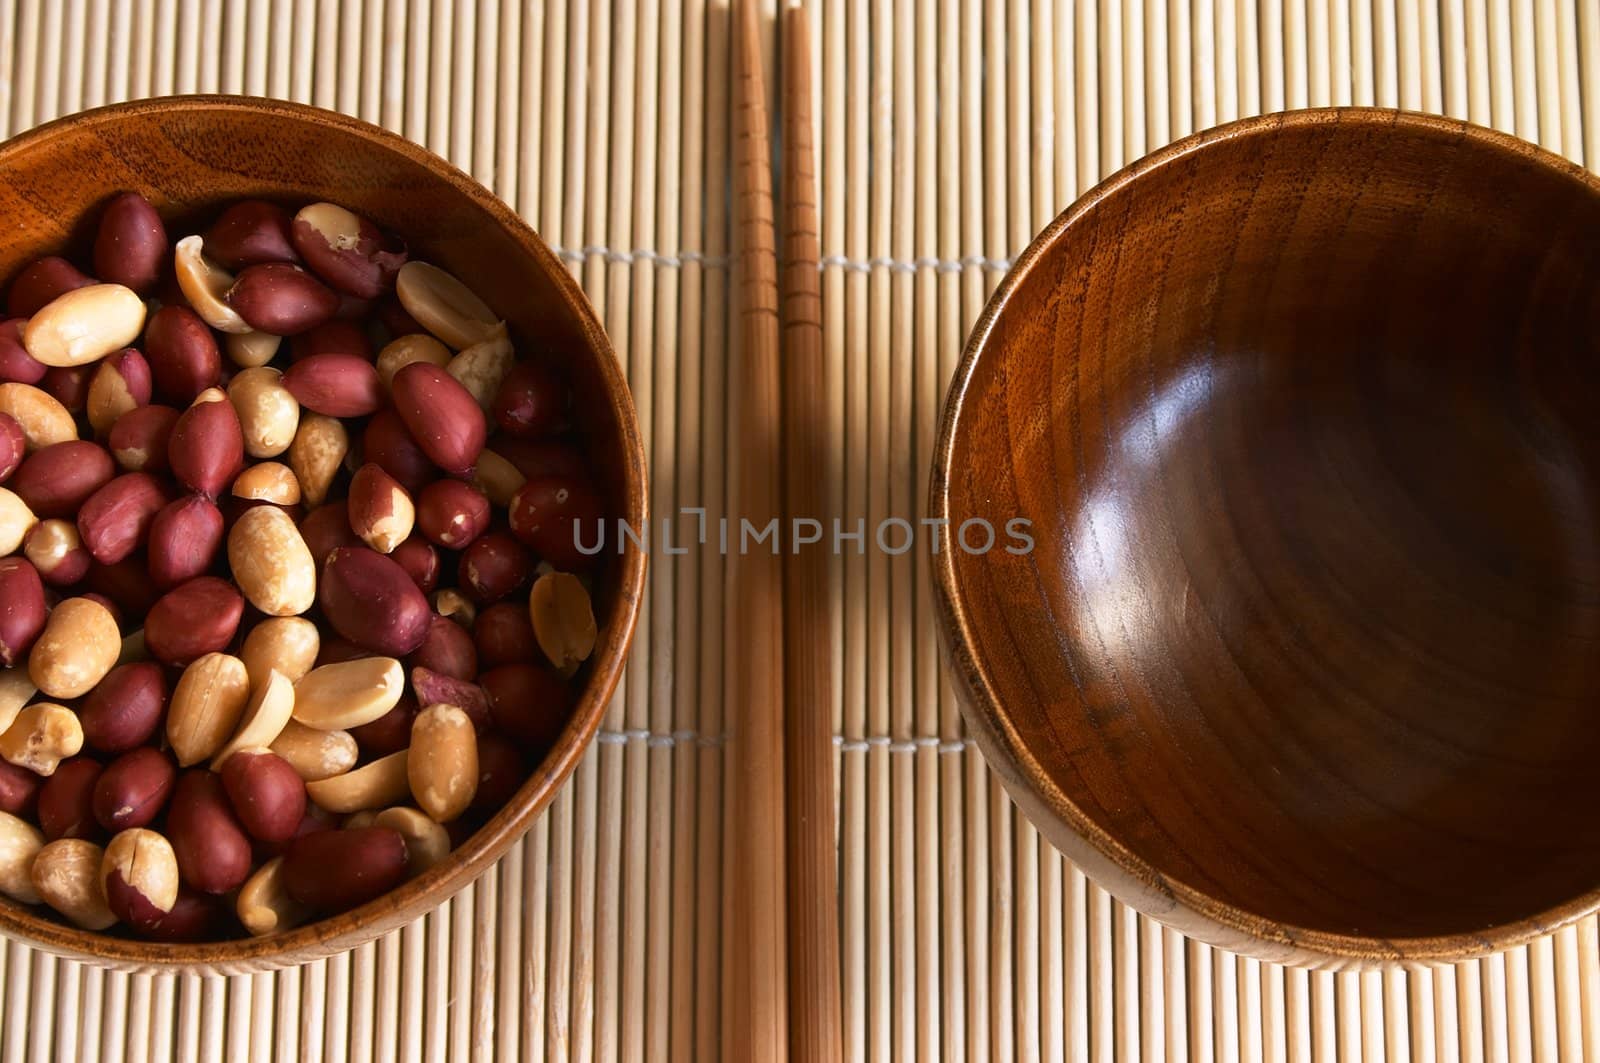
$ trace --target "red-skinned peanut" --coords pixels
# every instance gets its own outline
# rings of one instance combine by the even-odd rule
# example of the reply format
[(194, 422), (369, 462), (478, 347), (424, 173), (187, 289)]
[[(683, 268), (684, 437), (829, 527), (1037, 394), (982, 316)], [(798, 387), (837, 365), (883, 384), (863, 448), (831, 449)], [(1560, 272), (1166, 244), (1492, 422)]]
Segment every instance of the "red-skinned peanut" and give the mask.
[(243, 598), (231, 583), (215, 577), (203, 576), (186, 582), (163, 595), (149, 610), (144, 626), (146, 645), (153, 657), (169, 665), (184, 666), (209, 653), (222, 651), (232, 642), (243, 614)]
[(150, 317), (146, 327), (144, 354), (150, 366), (155, 393), (165, 401), (177, 406), (187, 406), (201, 392), (221, 381), (222, 359), (215, 337), (210, 328), (194, 311), (186, 307), (169, 305), (163, 307)]
[(169, 442), (168, 457), (173, 476), (187, 489), (215, 498), (226, 492), (244, 464), (244, 443), (241, 425), (233, 405), (224, 399), (192, 406), (181, 415), (174, 427)]
[(105, 565), (117, 564), (145, 545), (155, 516), (171, 499), (164, 484), (148, 473), (127, 473), (112, 480), (87, 499), (78, 513), (77, 525), (84, 545), (96, 561)]
[(157, 587), (165, 591), (207, 573), (215, 562), (222, 544), (224, 533), (223, 514), (211, 500), (201, 495), (191, 494), (169, 503), (156, 514), (151, 526), (147, 551), (150, 576)]
[(180, 416), (179, 411), (166, 406), (152, 405), (135, 408), (120, 416), (113, 425), (107, 438), (107, 444), (116, 463), (125, 471), (163, 473), (168, 470), (168, 450), (172, 432)]
[(454, 550), (465, 549), (488, 529), (491, 513), (489, 501), (484, 495), (465, 483), (454, 480), (438, 480), (424, 488), (417, 498), (416, 523), (422, 534), (437, 545)]
[(393, 379), (393, 395), (395, 408), (415, 441), (430, 460), (451, 475), (464, 476), (470, 473), (487, 439), (487, 425), (483, 412), (470, 392), (443, 369), (425, 362), (416, 362), (402, 368)]
[(297, 258), (290, 236), (291, 217), (288, 211), (277, 204), (259, 200), (245, 200), (228, 207), (204, 234), (203, 245), (205, 254), (229, 270), (239, 270), (247, 266), (272, 262), (294, 262)]
[(30, 263), (12, 280), (7, 301), (7, 316), (11, 318), (30, 318), (45, 306), (63, 294), (96, 283), (94, 279), (87, 276), (65, 259), (58, 256), (48, 256)]
[(192, 768), (182, 774), (173, 793), (167, 819), (167, 830), (183, 882), (203, 893), (222, 894), (241, 885), (250, 874), (253, 854), (248, 836), (233, 811), (219, 775), (203, 768)]
[(98, 761), (86, 756), (78, 756), (61, 762), (54, 773), (45, 780), (38, 794), (38, 814), (40, 827), (47, 839), (52, 840), (67, 837), (94, 838), (99, 830), (93, 807), (94, 792), (104, 766)]
[(80, 721), (87, 746), (106, 754), (119, 754), (143, 745), (155, 734), (162, 721), (169, 695), (164, 671), (158, 663), (145, 661), (123, 664), (113, 669), (85, 699), (79, 713)]
[(170, 246), (164, 226), (155, 208), (142, 196), (134, 192), (126, 192), (112, 199), (103, 213), (93, 251), (94, 270), (102, 281), (124, 285), (141, 295), (149, 295), (156, 288), (168, 259)]
[(97, 780), (93, 796), (93, 808), (96, 821), (108, 832), (115, 833), (122, 830), (148, 826), (163, 809), (172, 791), (176, 776), (176, 769), (170, 757), (154, 747), (142, 746), (123, 754), (108, 764)]
[(389, 556), (405, 570), (424, 595), (431, 595), (438, 585), (440, 569), (439, 555), (436, 549), (419, 535), (413, 534), (396, 548)]
[(292, 364), (283, 377), (282, 384), (305, 408), (331, 417), (348, 418), (368, 416), (381, 408), (384, 400), (381, 381), (372, 363), (352, 354), (318, 354)]
[(517, 591), (531, 579), (535, 563), (527, 549), (511, 535), (496, 531), (483, 535), (462, 553), (458, 568), (458, 582), (463, 591), (479, 604), (493, 603)]

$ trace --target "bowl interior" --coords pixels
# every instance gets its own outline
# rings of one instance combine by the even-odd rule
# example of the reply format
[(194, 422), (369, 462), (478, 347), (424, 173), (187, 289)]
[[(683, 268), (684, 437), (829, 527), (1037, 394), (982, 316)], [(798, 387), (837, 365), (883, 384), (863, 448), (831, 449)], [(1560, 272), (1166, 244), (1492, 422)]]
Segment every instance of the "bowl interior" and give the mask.
[[(534, 354), (562, 367), (576, 391), (578, 427), (612, 516), (640, 525), (645, 491), (643, 461), (631, 400), (610, 346), (584, 297), (556, 258), (521, 221), (480, 186), (437, 157), (379, 129), (336, 114), (273, 101), (218, 97), (191, 97), (128, 104), (73, 116), (0, 146), (0, 215), (12, 237), (0, 245), (0, 283), (41, 254), (63, 252), (87, 262), (98, 206), (118, 192), (137, 190), (161, 211), (174, 238), (213, 217), (220, 206), (245, 197), (299, 204), (324, 199), (343, 204), (407, 238), (412, 255), (451, 270), (506, 319), (520, 358)], [(524, 830), (570, 772), (598, 724), (628, 648), (643, 577), (643, 555), (631, 547), (602, 566), (594, 602), (600, 633), (569, 728), (508, 806), (437, 868), (362, 909), (279, 936), (201, 946), (164, 946), (82, 933), (10, 902), (0, 902), (0, 928), (45, 947), (125, 964), (197, 963), (227, 969), (310, 959), (359, 943), (421, 914), (478, 875)]]
[(1600, 191), (1572, 167), (1523, 144), (1454, 123), (1375, 112), (1326, 112), (1236, 126), (1157, 157), (1062, 217), (1023, 262), (976, 335), (953, 399), (941, 476), (950, 521), (1031, 519), (1031, 554), (948, 552), (942, 574), (957, 652), (973, 693), (971, 711), (1024, 788), (1104, 858), (1169, 899), (1174, 891), (1213, 920), (1282, 940), (1307, 931), (1394, 943), (1459, 935), (1492, 942), (1494, 928), (1534, 926), (1593, 903), (1600, 872), (1600, 417)]

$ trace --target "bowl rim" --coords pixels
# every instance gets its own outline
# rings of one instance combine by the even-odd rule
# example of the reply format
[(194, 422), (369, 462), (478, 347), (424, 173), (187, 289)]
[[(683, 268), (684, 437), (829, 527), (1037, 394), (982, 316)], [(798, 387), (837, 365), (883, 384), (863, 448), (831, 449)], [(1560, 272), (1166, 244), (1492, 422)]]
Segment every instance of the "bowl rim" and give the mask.
[[(169, 943), (104, 935), (60, 923), (13, 903), (0, 904), (0, 933), (46, 952), (124, 970), (215, 973), (244, 973), (307, 963), (356, 948), (431, 912), (489, 869), (529, 829), (566, 783), (596, 734), (627, 660), (644, 592), (647, 557), (644, 550), (631, 542), (619, 552), (616, 613), (601, 632), (584, 692), (555, 746), (532, 770), (511, 801), (436, 866), (361, 907), (278, 934), (200, 943)], [(614, 350), (587, 296), (544, 239), (493, 193), (448, 160), (386, 129), (341, 113), (304, 104), (252, 96), (194, 94), (124, 102), (66, 115), (0, 142), (0, 170), (15, 156), (69, 127), (92, 128), (134, 116), (159, 116), (201, 112), (266, 114), (335, 129), (360, 138), (434, 174), (479, 207), (540, 263), (563, 301), (572, 307), (605, 386), (606, 400), (620, 429), (624, 519), (640, 528), (648, 510), (647, 465), (632, 397)]]
[[(1301, 927), (1261, 916), (1162, 872), (1105, 831), (1054, 783), (1011, 724), (987, 668), (975, 652), (975, 622), (960, 593), (955, 550), (938, 551), (932, 567), (935, 605), (949, 668), (954, 674), (963, 715), (987, 763), (1025, 814), (1063, 854), (1124, 903), (1202, 942), (1266, 961), (1327, 969), (1370, 969), (1460, 962), (1525, 944), (1600, 910), (1600, 886), (1535, 913), (1478, 931), (1402, 938), (1383, 938)], [(1331, 125), (1403, 128), (1453, 136), (1580, 183), (1589, 194), (1600, 199), (1600, 178), (1560, 155), (1510, 135), (1458, 119), (1386, 108), (1334, 107), (1281, 112), (1250, 117), (1197, 132), (1137, 160), (1101, 181), (1059, 214), (1019, 256), (991, 296), (968, 339), (945, 399), (933, 462), (929, 498), (930, 519), (949, 521), (954, 448), (974, 375), (1008, 302), (1050, 250), (1105, 199), (1149, 173), (1217, 144), (1278, 134), (1280, 130)]]

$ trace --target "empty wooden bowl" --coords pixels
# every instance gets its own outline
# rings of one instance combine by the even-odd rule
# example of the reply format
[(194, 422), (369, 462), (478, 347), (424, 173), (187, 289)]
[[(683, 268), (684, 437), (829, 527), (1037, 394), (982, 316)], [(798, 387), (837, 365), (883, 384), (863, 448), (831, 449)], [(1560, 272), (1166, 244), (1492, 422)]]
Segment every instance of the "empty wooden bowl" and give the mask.
[[(969, 722), (1011, 794), (1055, 844), (1127, 903), (1203, 940), (1262, 958), (1332, 966), (1469, 959), (1546, 932), (1600, 907), (1600, 184), (1581, 168), (1512, 138), (1454, 121), (1359, 109), (1266, 116), (1197, 135), (1145, 159), (1102, 184), (1055, 221), (1017, 262), (977, 326), (950, 394), (932, 484), (932, 513), (953, 531), (986, 520), (998, 532), (990, 551), (980, 523), (936, 559), (937, 596)], [(1029, 520), (1032, 551), (1005, 534), (1007, 521)]]
[[(340, 203), (405, 236), (414, 255), (454, 272), (506, 320), (520, 352), (535, 351), (561, 365), (574, 384), (579, 426), (610, 516), (640, 528), (645, 511), (645, 465), (631, 398), (612, 349), (583, 294), (557, 258), (531, 229), (488, 191), (442, 159), (381, 129), (337, 114), (288, 103), (230, 97), (181, 97), (113, 106), (54, 122), (0, 145), (0, 215), (9, 236), (0, 246), (0, 280), (41, 255), (65, 250), (85, 261), (99, 207), (116, 192), (138, 191), (161, 211), (174, 238), (230, 201), (260, 197), (298, 205), (323, 199)], [(569, 724), (556, 744), (507, 806), (437, 867), (362, 908), (278, 935), (208, 944), (167, 945), (77, 930), (46, 911), (0, 900), (0, 933), (53, 952), (125, 968), (159, 967), (232, 972), (304, 962), (353, 947), (425, 914), (488, 869), (548, 805), (595, 733), (623, 665), (643, 589), (644, 552), (632, 547), (604, 564), (594, 600), (600, 635)]]

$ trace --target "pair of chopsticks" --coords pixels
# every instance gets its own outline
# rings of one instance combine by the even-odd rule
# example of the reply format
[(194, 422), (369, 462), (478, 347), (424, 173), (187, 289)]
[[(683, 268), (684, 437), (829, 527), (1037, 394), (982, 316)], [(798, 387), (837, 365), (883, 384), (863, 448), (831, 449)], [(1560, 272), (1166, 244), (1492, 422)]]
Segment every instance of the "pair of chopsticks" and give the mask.
[(733, 663), (734, 732), (729, 821), (724, 1057), (751, 1063), (837, 1063), (843, 1055), (835, 866), (827, 558), (814, 546), (794, 551), (788, 542), (793, 517), (826, 519), (823, 477), (816, 474), (815, 455), (826, 452), (827, 389), (823, 363), (809, 32), (803, 11), (790, 7), (783, 20), (783, 268), (780, 281), (774, 225), (769, 134), (756, 0), (736, 0), (734, 31), (735, 207), (738, 317), (742, 338), (733, 372), (737, 446), (734, 486), (739, 515), (759, 528), (774, 516), (780, 520), (781, 557), (759, 546), (735, 556), (729, 658)]

